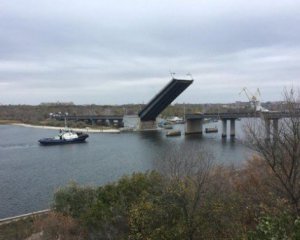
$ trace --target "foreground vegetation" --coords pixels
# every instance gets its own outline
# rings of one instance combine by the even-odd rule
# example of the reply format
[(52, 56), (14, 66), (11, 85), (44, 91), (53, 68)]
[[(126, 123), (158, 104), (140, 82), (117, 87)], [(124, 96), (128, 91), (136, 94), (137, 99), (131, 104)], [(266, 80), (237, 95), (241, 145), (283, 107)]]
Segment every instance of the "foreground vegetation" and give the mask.
[[(164, 164), (160, 167), (160, 172), (154, 171), (143, 173), (135, 173), (130, 176), (125, 176), (117, 182), (98, 187), (80, 186), (73, 182), (55, 193), (52, 213), (45, 217), (25, 222), (25, 228), (23, 223), (4, 228), (0, 225), (4, 239), (21, 239), (34, 233), (44, 232), (40, 239), (105, 239), (226, 239), (300, 239), (300, 219), (298, 214), (289, 198), (283, 194), (284, 188), (279, 185), (271, 169), (262, 157), (254, 157), (242, 168), (227, 167), (214, 165), (210, 155), (202, 151), (194, 150), (185, 157), (181, 148), (164, 157)], [(24, 236), (19, 238), (15, 236)]]
[[(274, 171), (263, 156), (254, 156), (241, 168), (215, 165), (212, 156), (207, 149), (187, 148), (181, 145), (162, 157), (158, 171), (154, 171), (143, 173), (135, 173), (129, 176), (124, 176), (117, 182), (98, 187), (80, 186), (75, 183), (71, 183), (67, 186), (57, 190), (54, 196), (53, 211), (46, 217), (34, 220), (30, 228), (32, 233), (43, 233), (39, 239), (128, 239), (136, 240), (141, 239), (238, 239), (279, 239), (300, 239), (300, 216), (293, 197), (286, 189), (285, 185), (281, 183), (278, 173)], [(293, 191), (299, 192), (299, 174)], [(294, 159), (299, 164), (299, 151), (295, 151)], [(298, 173), (300, 165), (296, 165)], [(285, 165), (286, 170), (291, 170)], [(285, 158), (285, 162), (290, 160)]]
[(25, 220), (21, 220), (7, 224), (0, 225), (0, 240), (7, 240), (20, 239), (24, 239), (32, 234), (34, 230), (33, 227), (33, 219), (29, 219)]
[(116, 183), (97, 188), (80, 187), (74, 184), (58, 191), (55, 195), (54, 209), (59, 216), (67, 216), (75, 224), (82, 227), (76, 229), (81, 231), (76, 233), (78, 239), (229, 239), (300, 239), (300, 219), (298, 214), (289, 198), (282, 195), (282, 191), (278, 191), (279, 186), (275, 186), (269, 183), (276, 182), (272, 171), (262, 158), (256, 157), (250, 160), (244, 168), (238, 170), (230, 167), (214, 166), (208, 153), (192, 151), (183, 157), (182, 148), (170, 155), (164, 158), (165, 164), (160, 172), (139, 173), (123, 178)]
[(255, 157), (242, 169), (237, 170), (231, 167), (213, 166), (208, 162), (196, 166), (192, 164), (179, 166), (177, 161), (171, 162), (169, 175), (156, 172), (138, 173), (121, 178), (118, 182), (95, 188), (79, 186), (73, 183), (57, 191), (54, 198), (53, 213), (47, 217), (34, 223), (35, 232), (43, 232), (43, 239), (54, 239), (59, 236), (63, 239), (279, 239), (300, 239), (300, 219), (287, 198), (282, 196), (268, 183), (274, 180), (271, 171), (260, 158)]

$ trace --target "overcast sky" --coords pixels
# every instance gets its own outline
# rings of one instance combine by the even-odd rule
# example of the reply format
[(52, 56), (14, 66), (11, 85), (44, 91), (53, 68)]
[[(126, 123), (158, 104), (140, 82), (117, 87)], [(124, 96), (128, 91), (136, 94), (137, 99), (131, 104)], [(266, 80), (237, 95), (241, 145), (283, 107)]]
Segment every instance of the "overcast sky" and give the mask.
[(107, 104), (146, 103), (166, 84), (170, 81), (170, 71), (175, 72), (177, 78), (189, 78), (186, 73), (193, 74), (194, 82), (175, 102), (184, 102), (197, 103), (246, 101), (246, 97), (238, 94), (244, 86), (253, 91), (260, 87), (263, 101), (281, 100), (284, 87), (300, 87), (300, 0), (193, 0), (148, 0), (112, 0), (106, 1), (94, 0), (3, 0), (0, 3), (0, 104), (37, 104), (41, 102), (72, 101), (77, 104)]

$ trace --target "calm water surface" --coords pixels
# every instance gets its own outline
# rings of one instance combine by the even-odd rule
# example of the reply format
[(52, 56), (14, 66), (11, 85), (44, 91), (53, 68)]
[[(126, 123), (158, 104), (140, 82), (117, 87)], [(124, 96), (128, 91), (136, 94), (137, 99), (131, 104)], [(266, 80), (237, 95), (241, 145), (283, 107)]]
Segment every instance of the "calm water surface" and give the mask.
[[(48, 208), (51, 203), (53, 193), (58, 187), (63, 186), (73, 180), (81, 184), (92, 185), (103, 184), (114, 181), (124, 175), (157, 168), (159, 161), (164, 161), (163, 156), (175, 146), (182, 144), (199, 147), (213, 152), (216, 161), (226, 164), (242, 164), (251, 152), (238, 141), (221, 141), (220, 133), (200, 136), (186, 136), (167, 138), (164, 131), (156, 132), (146, 132), (140, 133), (136, 132), (116, 134), (90, 134), (87, 143), (69, 145), (44, 147), (39, 145), (37, 140), (41, 138), (55, 135), (58, 131), (7, 125), (0, 125), (0, 218), (7, 217)], [(237, 138), (242, 139), (241, 122), (237, 122)], [(221, 126), (220, 122), (206, 125), (206, 127)], [(175, 127), (180, 129), (184, 125), (178, 125)]]

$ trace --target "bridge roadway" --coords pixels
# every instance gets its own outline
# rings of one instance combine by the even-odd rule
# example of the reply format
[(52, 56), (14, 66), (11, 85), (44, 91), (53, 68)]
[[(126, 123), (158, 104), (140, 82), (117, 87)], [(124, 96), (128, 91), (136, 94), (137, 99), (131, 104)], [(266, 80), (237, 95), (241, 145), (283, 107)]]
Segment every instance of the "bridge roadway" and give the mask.
[(185, 119), (189, 120), (190, 119), (201, 119), (205, 118), (222, 119), (227, 119), (248, 118), (259, 118), (276, 119), (283, 118), (296, 117), (300, 117), (300, 111), (295, 112), (293, 113), (282, 111), (269, 111), (267, 112), (236, 112), (206, 113), (199, 113), (187, 114), (185, 115)]
[(58, 116), (52, 117), (57, 120), (62, 121), (66, 118), (67, 120), (78, 121), (84, 121), (92, 123), (90, 124), (95, 124), (99, 121), (101, 121), (102, 124), (106, 124), (108, 121), (112, 126), (116, 121), (118, 124), (118, 126), (123, 126), (123, 115), (69, 115), (67, 116), (62, 115)]
[(218, 119), (222, 120), (222, 137), (225, 138), (227, 137), (227, 120), (231, 121), (230, 122), (230, 136), (235, 138), (235, 120), (239, 118), (259, 118), (263, 119), (265, 124), (266, 138), (270, 138), (271, 132), (271, 121), (273, 128), (273, 134), (278, 132), (278, 123), (279, 119), (283, 118), (300, 117), (300, 110), (292, 113), (285, 111), (279, 111), (257, 112), (237, 112), (215, 113), (202, 113), (186, 114), (185, 117), (186, 121), (185, 130), (185, 134), (202, 134), (203, 130), (203, 120), (209, 118), (214, 119)]
[(223, 113), (201, 113), (185, 114), (185, 118), (186, 120), (201, 119), (207, 118), (218, 119), (224, 119), (224, 118), (228, 119), (247, 118), (260, 117), (260, 113), (254, 112), (231, 112), (225, 113), (225, 112)]

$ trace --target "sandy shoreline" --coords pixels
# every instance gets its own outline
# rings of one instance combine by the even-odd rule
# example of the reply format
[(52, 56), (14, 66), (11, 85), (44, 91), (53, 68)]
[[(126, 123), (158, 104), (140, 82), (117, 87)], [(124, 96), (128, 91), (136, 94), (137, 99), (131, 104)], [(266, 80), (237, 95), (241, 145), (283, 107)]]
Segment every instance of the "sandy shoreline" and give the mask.
[[(82, 128), (70, 128), (74, 131), (79, 131), (91, 133), (120, 133), (120, 130), (116, 129), (100, 129)], [(63, 127), (45, 126), (35, 125), (19, 123), (11, 123), (10, 125), (35, 128), (48, 129), (57, 130), (65, 128)]]

